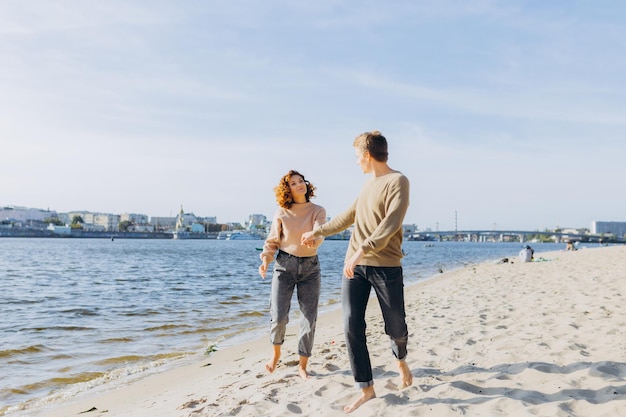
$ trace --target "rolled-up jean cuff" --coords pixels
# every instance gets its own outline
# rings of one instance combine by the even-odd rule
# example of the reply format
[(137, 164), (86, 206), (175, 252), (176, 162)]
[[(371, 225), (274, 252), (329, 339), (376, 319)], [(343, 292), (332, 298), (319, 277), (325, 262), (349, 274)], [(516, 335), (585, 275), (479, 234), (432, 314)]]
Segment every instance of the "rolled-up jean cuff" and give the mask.
[(358, 388), (363, 389), (374, 385), (374, 383), (373, 381), (370, 381), (366, 382), (355, 382), (355, 387)]

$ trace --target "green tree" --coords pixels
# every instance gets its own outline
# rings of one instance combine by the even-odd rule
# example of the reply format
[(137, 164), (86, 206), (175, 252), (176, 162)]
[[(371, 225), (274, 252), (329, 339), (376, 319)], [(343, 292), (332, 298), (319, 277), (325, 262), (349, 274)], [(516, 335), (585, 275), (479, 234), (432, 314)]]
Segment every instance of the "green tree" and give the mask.
[(71, 226), (70, 224), (71, 229), (82, 229), (83, 227), (84, 221), (81, 215), (74, 215), (72, 219)]
[(124, 232), (128, 231), (128, 229), (132, 224), (132, 222), (127, 220), (123, 220), (125, 221), (121, 221), (118, 226), (119, 231)]

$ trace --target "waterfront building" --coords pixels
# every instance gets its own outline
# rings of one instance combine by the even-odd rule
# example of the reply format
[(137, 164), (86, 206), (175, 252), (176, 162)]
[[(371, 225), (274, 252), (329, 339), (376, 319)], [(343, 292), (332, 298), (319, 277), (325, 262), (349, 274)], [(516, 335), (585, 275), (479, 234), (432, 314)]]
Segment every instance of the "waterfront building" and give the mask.
[(403, 232), (405, 236), (414, 234), (418, 232), (418, 228), (417, 225), (413, 224), (402, 224)]
[(199, 223), (192, 223), (190, 227), (190, 232), (193, 233), (203, 233), (205, 232), (205, 228), (203, 224)]
[(77, 215), (81, 217), (83, 221), (83, 230), (90, 231), (117, 231), (120, 220), (120, 216), (115, 214), (105, 213), (95, 213), (87, 211), (76, 211), (74, 212), (69, 212), (68, 215), (70, 219), (70, 223)]
[(58, 219), (64, 224), (68, 225), (70, 224), (72, 219), (69, 215), (68, 213), (58, 213)]
[(149, 219), (148, 215), (144, 214), (130, 213), (122, 213), (120, 216), (120, 221), (127, 221), (133, 224), (140, 225), (147, 224), (149, 223)]
[(94, 218), (94, 225), (100, 226), (104, 227), (106, 231), (114, 231), (118, 230), (118, 228), (120, 221), (120, 216), (115, 214), (103, 213), (98, 213)]
[(45, 210), (36, 208), (30, 208), (18, 206), (7, 206), (3, 207), (0, 207), (0, 220), (4, 220), (9, 219), (24, 223), (27, 223), (31, 221), (42, 221), (45, 219), (58, 217), (56, 211)]
[(264, 230), (268, 225), (268, 221), (265, 215), (259, 214), (251, 214), (246, 221), (245, 229), (250, 230)]
[(154, 216), (150, 218), (149, 224), (153, 225), (156, 230), (171, 230), (175, 229), (177, 217), (164, 217)]
[(210, 216), (206, 217), (196, 217), (197, 221), (201, 223), (212, 224), (217, 224), (217, 217), (213, 216)]
[(593, 221), (591, 225), (591, 234), (600, 235), (605, 234), (611, 234), (618, 238), (624, 238), (626, 235), (626, 222), (608, 221)]
[(53, 224), (49, 224), (47, 228), (47, 230), (51, 231), (53, 234), (58, 235), (63, 235), (67, 236), (71, 235), (71, 227), (69, 226), (58, 226)]
[(143, 224), (133, 224), (128, 227), (128, 231), (131, 232), (155, 232), (155, 226), (145, 223)]

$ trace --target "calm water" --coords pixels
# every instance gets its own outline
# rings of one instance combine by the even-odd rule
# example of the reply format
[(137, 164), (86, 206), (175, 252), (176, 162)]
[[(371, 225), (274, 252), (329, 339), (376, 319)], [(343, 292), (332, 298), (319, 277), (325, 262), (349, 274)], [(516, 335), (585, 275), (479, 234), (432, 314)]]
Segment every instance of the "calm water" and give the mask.
[[(2, 238), (0, 242), (0, 374), (0, 416), (101, 385), (131, 375), (139, 376), (162, 369), (176, 360), (203, 354), (211, 345), (226, 346), (267, 332), (270, 279), (262, 280), (258, 274), (260, 241), (55, 239)], [(522, 246), (518, 243), (445, 243), (405, 242), (405, 283), (410, 284), (436, 275), (439, 269), (452, 270), (467, 264), (516, 256)], [(326, 241), (319, 251), (323, 277), (321, 301), (322, 310), (338, 307), (341, 269), (347, 241)], [(535, 244), (535, 253), (564, 249), (562, 244)]]

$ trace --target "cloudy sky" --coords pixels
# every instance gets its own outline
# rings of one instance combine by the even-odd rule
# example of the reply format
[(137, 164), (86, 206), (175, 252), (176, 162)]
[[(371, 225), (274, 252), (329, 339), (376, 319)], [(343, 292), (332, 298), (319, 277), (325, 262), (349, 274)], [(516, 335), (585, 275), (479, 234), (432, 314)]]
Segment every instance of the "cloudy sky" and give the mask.
[(339, 213), (353, 201), (367, 177), (357, 167), (351, 141), (362, 131), (382, 130), (390, 144), (390, 166), (405, 173), (411, 181), (411, 206), (404, 222), (435, 230), (500, 229), (542, 230), (557, 227), (589, 227), (593, 220), (626, 221), (625, 163), (626, 151), (626, 3), (621, 1), (482, 1), (230, 0), (218, 1), (128, 0), (1, 0), (0, 5), (0, 205), (16, 205), (60, 211), (83, 210), (120, 214), (126, 212), (162, 216), (175, 215), (181, 208), (200, 216), (217, 216), (218, 222), (243, 221), (253, 212), (272, 216), (276, 206), (272, 189), (288, 169), (299, 169), (318, 189), (316, 203), (325, 206), (330, 217)]

